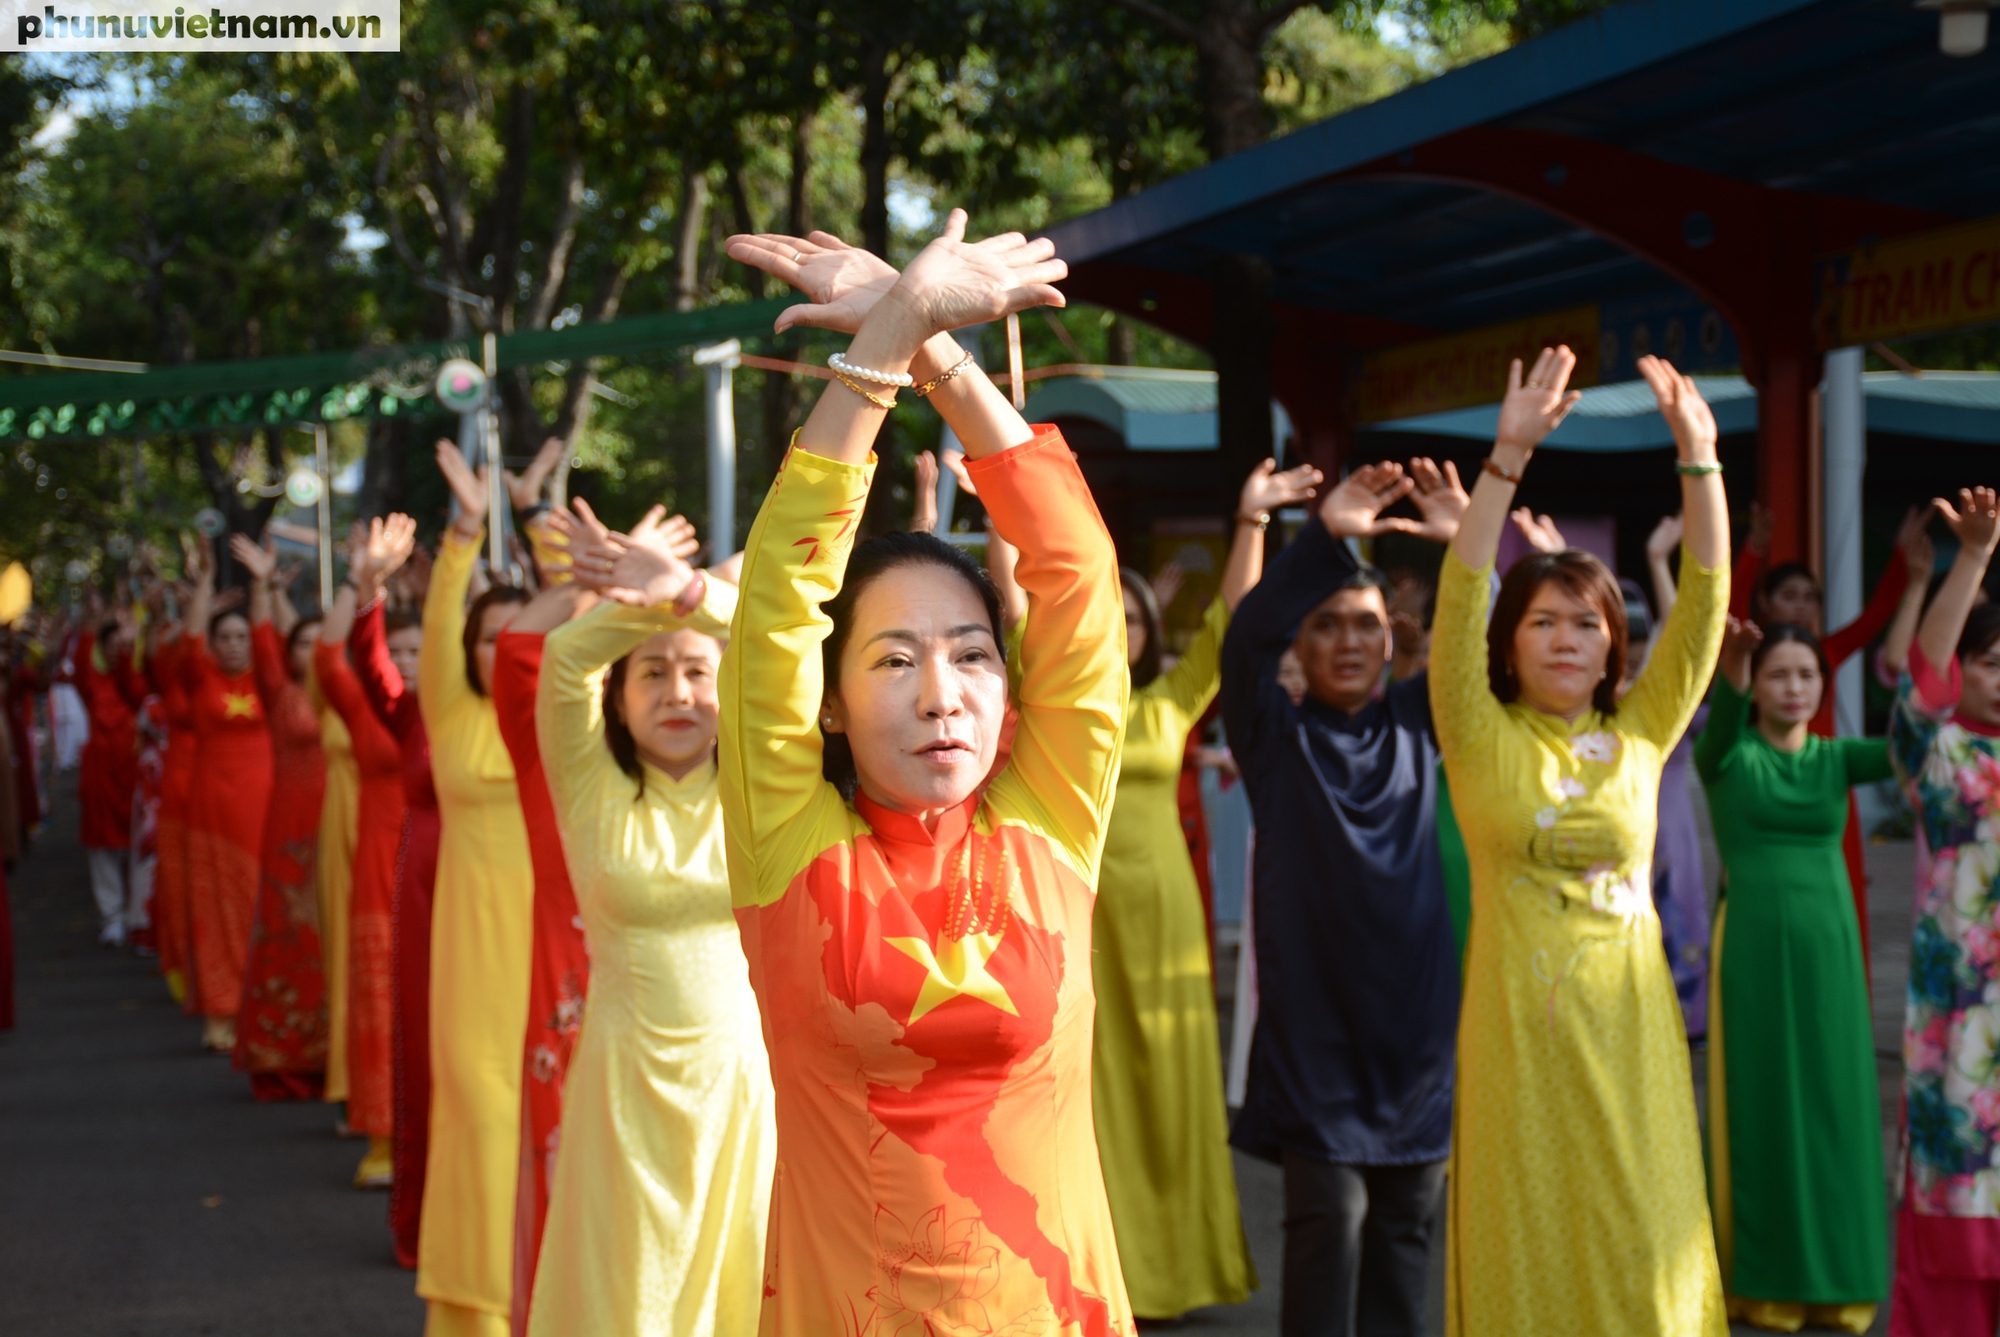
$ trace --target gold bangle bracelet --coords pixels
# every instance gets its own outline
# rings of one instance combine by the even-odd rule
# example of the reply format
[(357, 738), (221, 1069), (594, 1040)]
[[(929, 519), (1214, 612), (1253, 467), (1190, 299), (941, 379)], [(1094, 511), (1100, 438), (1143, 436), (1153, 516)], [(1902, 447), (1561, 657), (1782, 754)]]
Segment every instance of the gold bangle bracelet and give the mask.
[(942, 385), (962, 374), (974, 361), (974, 355), (968, 350), (960, 360), (950, 368), (920, 386), (914, 388), (913, 393), (918, 397), (926, 397)]
[(871, 392), (855, 380), (835, 368), (834, 373), (841, 384), (873, 405), (885, 412), (891, 411), (895, 406), (895, 399)]

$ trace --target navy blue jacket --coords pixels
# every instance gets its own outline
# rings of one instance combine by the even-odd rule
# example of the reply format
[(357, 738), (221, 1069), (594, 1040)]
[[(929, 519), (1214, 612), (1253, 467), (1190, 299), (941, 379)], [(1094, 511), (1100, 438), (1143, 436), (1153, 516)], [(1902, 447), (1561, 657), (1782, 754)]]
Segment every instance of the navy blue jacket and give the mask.
[(1233, 615), (1223, 650), (1221, 704), (1230, 745), (1242, 773), (1255, 818), (1254, 927), (1260, 1005), (1251, 1052), (1246, 1100), (1232, 1130), (1232, 1144), (1250, 1154), (1276, 1161), (1284, 1149), (1343, 1165), (1399, 1165), (1441, 1160), (1449, 1150), (1459, 978), (1435, 826), (1438, 758), (1425, 675), (1397, 684), (1353, 717), (1308, 697), (1296, 707), (1276, 681), (1277, 665), (1305, 617), (1358, 571), (1358, 562), (1313, 518)]

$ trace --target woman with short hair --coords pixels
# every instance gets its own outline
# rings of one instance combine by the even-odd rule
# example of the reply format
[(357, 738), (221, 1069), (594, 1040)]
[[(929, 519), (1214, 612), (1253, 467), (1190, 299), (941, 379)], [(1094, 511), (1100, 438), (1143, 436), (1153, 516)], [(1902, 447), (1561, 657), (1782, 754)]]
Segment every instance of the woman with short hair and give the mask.
[(1691, 382), (1655, 358), (1639, 360), (1676, 438), (1686, 529), (1678, 601), (1630, 692), (1617, 696), (1626, 648), (1624, 596), (1598, 559), (1575, 551), (1529, 556), (1507, 573), (1488, 622), (1488, 580), (1513, 493), (1535, 448), (1577, 401), (1565, 388), (1576, 358), (1563, 348), (1544, 350), (1525, 380), (1514, 362), (1496, 439), (1441, 572), (1430, 665), (1433, 715), (1472, 872), (1473, 916), (1465, 970), (1449, 1187), (1447, 1331), (1453, 1334), (1724, 1334), (1727, 1322), (1708, 1213), (1684, 1030), (1649, 890), (1660, 771), (1706, 688), (1723, 628), (1727, 595), (1727, 520), (1713, 419)]

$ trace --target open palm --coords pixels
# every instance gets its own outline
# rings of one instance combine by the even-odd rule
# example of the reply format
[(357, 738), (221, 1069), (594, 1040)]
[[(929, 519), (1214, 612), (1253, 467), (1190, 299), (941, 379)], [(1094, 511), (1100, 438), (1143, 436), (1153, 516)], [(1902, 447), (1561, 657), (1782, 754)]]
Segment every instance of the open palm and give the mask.
[(967, 217), (962, 209), (951, 210), (944, 232), (923, 249), (907, 268), (893, 291), (931, 332), (941, 332), (989, 321), (1042, 305), (1063, 307), (1067, 300), (1052, 284), (1068, 275), (1065, 262), (1051, 257), (1015, 269), (997, 249), (963, 241)]
[(1415, 522), (1401, 518), (1383, 518), (1380, 513), (1413, 491), (1415, 484), (1398, 463), (1361, 465), (1325, 494), (1320, 507), (1322, 525), (1335, 537), (1369, 537), (1391, 532), (1409, 532), (1416, 528)]

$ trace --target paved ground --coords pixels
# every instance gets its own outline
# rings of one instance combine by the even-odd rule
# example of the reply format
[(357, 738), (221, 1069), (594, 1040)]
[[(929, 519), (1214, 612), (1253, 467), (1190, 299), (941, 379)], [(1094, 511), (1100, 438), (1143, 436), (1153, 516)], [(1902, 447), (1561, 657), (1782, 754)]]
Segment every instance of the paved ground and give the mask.
[(199, 1050), (199, 1024), (182, 1016), (146, 960), (97, 946), (81, 851), (74, 842), (74, 807), (65, 801), (46, 835), (16, 871), (11, 887), (18, 943), (20, 1012), (16, 1031), (0, 1034), (0, 1332), (13, 1337), (417, 1337), (424, 1317), (410, 1274), (395, 1266), (385, 1223), (386, 1197), (347, 1186), (366, 1143), (336, 1139), (334, 1108), (319, 1104), (257, 1105), (226, 1059)]
[[(13, 1337), (266, 1337), (418, 1337), (424, 1317), (409, 1274), (394, 1266), (384, 1222), (385, 1198), (347, 1186), (363, 1144), (334, 1137), (334, 1111), (322, 1105), (256, 1105), (226, 1060), (199, 1051), (197, 1024), (181, 1016), (146, 960), (97, 946), (72, 807), (66, 802), (13, 881), (21, 1002), (18, 1030), (0, 1034), (0, 1333)], [(1886, 1128), (1893, 1163), (1903, 985), (1907, 974), (1910, 846), (1871, 845), (1875, 1015)], [(1264, 1287), (1245, 1305), (1199, 1312), (1158, 1330), (1247, 1337), (1275, 1334), (1282, 1232), (1276, 1168), (1238, 1156), (1236, 1166), (1246, 1229)], [(1442, 1260), (1434, 1271), (1432, 1332), (1442, 1332)], [(1704, 1056), (1691, 1055), (1699, 1085)]]

